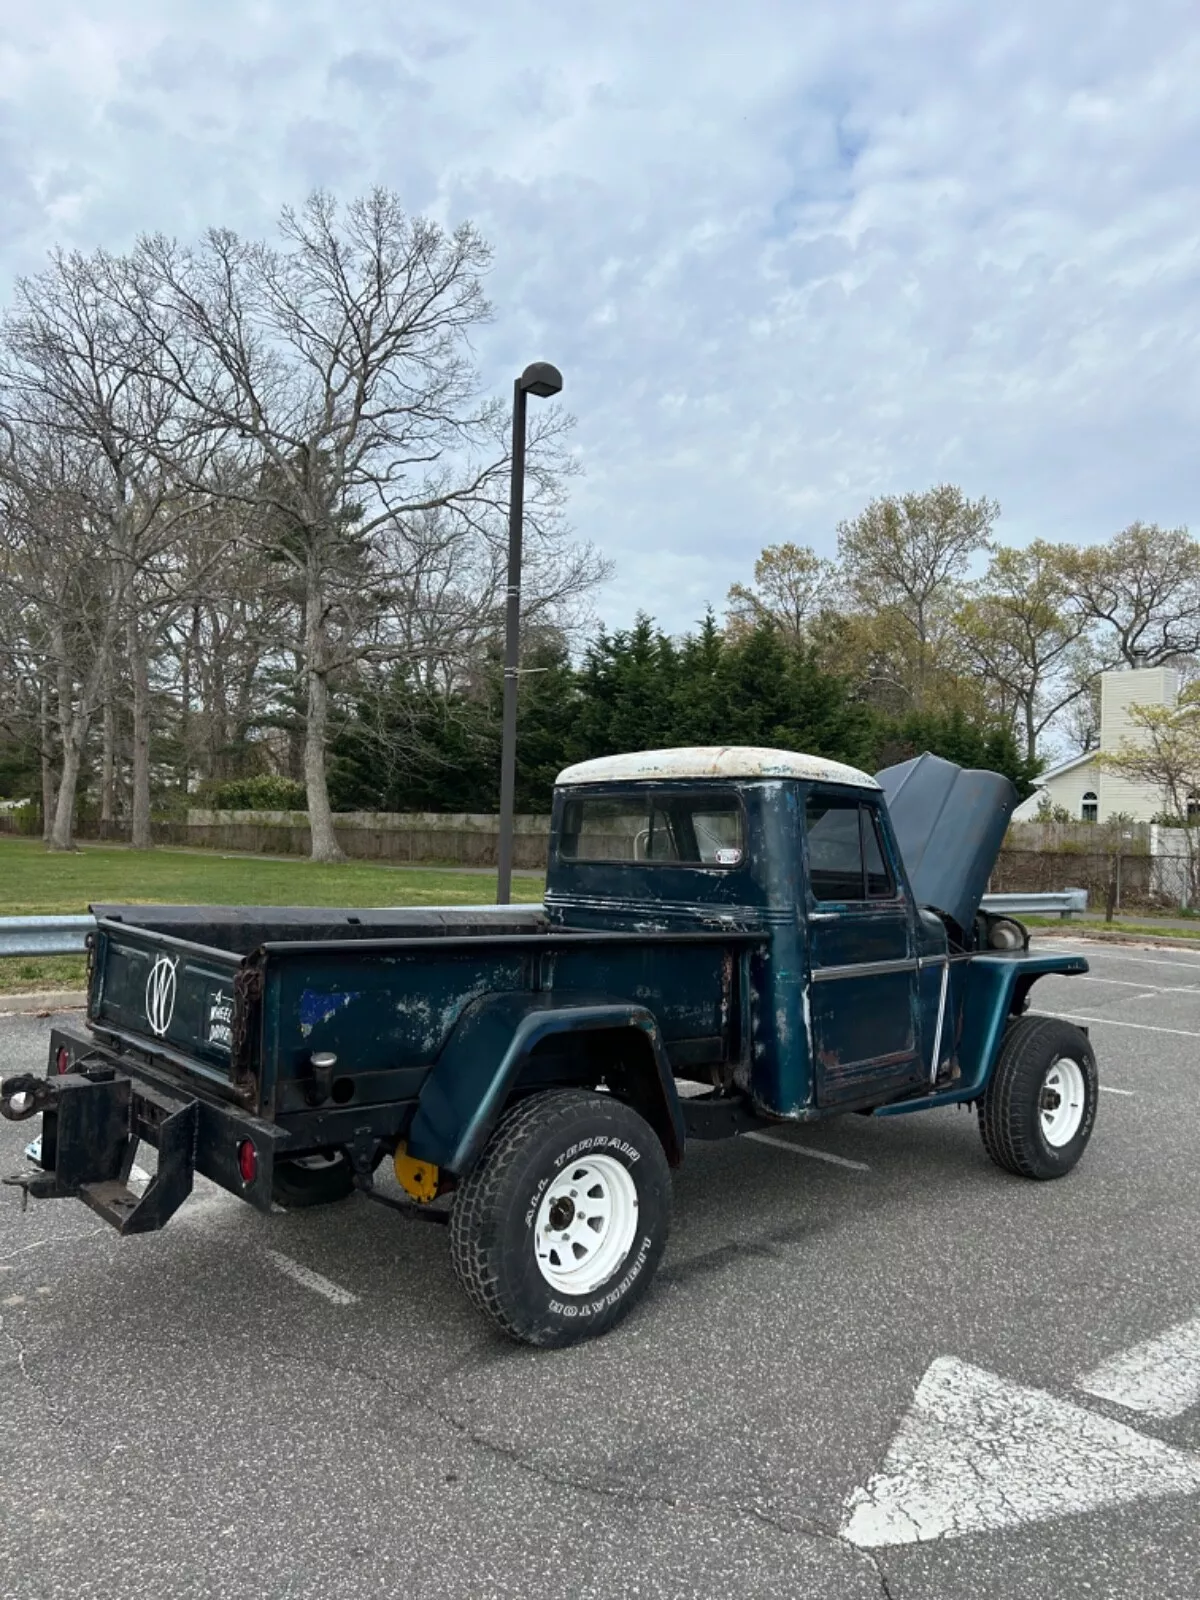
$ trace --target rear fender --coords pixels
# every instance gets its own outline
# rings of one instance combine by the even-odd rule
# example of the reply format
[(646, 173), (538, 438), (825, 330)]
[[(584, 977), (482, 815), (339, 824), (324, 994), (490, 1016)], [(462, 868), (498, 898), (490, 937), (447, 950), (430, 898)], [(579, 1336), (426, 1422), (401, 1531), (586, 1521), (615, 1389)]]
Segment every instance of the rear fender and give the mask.
[(1083, 956), (1025, 952), (1020, 954), (982, 953), (970, 959), (958, 1031), (956, 1054), (960, 1075), (952, 1089), (875, 1108), (874, 1116), (892, 1116), (942, 1105), (976, 1100), (983, 1093), (996, 1061), (1008, 1020), (1024, 1009), (1029, 990), (1039, 977), (1050, 974), (1076, 975), (1088, 972), (1088, 962)]
[(539, 1045), (557, 1036), (608, 1032), (627, 1040), (632, 1048), (619, 1053), (606, 1077), (611, 1091), (634, 1106), (653, 1127), (672, 1166), (680, 1165), (684, 1146), (684, 1126), (677, 1092), (655, 1018), (644, 1006), (605, 998), (573, 1001), (558, 995), (507, 994), (484, 996), (465, 1010), (423, 1085), (407, 1138), (408, 1155), (462, 1176), (476, 1163), (506, 1104)]

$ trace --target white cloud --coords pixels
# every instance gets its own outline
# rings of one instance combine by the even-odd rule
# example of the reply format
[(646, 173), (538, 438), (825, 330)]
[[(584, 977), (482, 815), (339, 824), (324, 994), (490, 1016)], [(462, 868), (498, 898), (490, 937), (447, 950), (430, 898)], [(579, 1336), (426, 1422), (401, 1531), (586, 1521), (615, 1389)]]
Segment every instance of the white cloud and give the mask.
[(121, 247), (141, 228), (189, 234), (212, 222), (263, 232), (281, 204), (322, 183), (346, 193), (387, 182), (415, 209), (476, 220), (494, 244), (496, 322), (479, 343), (488, 378), (499, 389), (531, 357), (562, 366), (588, 472), (573, 500), (574, 524), (618, 562), (603, 609), (617, 623), (645, 604), (672, 628), (686, 626), (748, 569), (762, 544), (791, 537), (831, 550), (835, 523), (874, 494), (952, 479), (1002, 501), (1006, 537), (1100, 538), (1132, 519), (1196, 521), (1200, 227), (1200, 23), (1190, 2), (1104, 8), (1082, 0), (1018, 0), (998, 9), (945, 0), (777, 0), (572, 3), (410, 0), (401, 13), (380, 3), (107, 0), (102, 9), (48, 0), (7, 21), (0, 75), (0, 277), (32, 268), (52, 241)]

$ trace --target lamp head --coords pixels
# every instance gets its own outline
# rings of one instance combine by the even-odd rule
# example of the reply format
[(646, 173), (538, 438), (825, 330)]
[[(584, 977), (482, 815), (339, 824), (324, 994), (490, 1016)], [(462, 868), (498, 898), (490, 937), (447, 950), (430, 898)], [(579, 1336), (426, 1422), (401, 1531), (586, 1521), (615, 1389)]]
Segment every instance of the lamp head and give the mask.
[(547, 362), (535, 362), (527, 366), (518, 381), (518, 387), (523, 391), (542, 397), (548, 397), (561, 391), (563, 384), (562, 376), (557, 368)]

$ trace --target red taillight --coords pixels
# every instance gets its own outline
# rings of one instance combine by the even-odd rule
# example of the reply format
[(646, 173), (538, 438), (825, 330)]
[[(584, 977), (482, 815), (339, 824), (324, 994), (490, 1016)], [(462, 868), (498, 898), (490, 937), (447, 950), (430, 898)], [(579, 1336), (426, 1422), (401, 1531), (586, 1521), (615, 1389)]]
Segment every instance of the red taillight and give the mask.
[(56, 1070), (59, 1075), (64, 1075), (68, 1072), (70, 1064), (69, 1052), (67, 1046), (59, 1046), (56, 1056)]
[(240, 1142), (238, 1146), (238, 1161), (239, 1169), (243, 1182), (248, 1185), (253, 1183), (256, 1179), (258, 1158), (256, 1148), (253, 1142), (247, 1139)]

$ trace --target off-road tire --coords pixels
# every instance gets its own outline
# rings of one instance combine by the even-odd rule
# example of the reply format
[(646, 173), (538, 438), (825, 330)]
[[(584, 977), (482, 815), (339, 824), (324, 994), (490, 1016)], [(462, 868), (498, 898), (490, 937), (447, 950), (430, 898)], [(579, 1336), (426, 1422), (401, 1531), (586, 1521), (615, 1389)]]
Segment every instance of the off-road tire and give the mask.
[[(1075, 1166), (1091, 1136), (1095, 1121), (1099, 1088), (1096, 1061), (1087, 1036), (1076, 1026), (1058, 1018), (1028, 1014), (1010, 1023), (979, 1109), (980, 1131), (987, 1154), (1001, 1169), (1030, 1179), (1045, 1180), (1062, 1177)], [(1042, 1092), (1047, 1076), (1056, 1062), (1070, 1059), (1081, 1069), (1084, 1087), (1083, 1117), (1071, 1141), (1056, 1147), (1047, 1141), (1042, 1128)]]
[(309, 1167), (300, 1165), (297, 1160), (277, 1160), (274, 1169), (272, 1183), (272, 1200), (287, 1209), (301, 1209), (333, 1204), (349, 1198), (354, 1188), (354, 1176), (352, 1164), (343, 1153), (339, 1159), (331, 1164)]
[[(512, 1339), (543, 1347), (562, 1347), (606, 1333), (631, 1310), (647, 1289), (662, 1256), (669, 1228), (671, 1191), (669, 1168), (659, 1139), (641, 1115), (610, 1095), (578, 1090), (552, 1090), (520, 1100), (503, 1116), (478, 1163), (456, 1192), (450, 1227), (452, 1262), (456, 1276), (474, 1305)], [(544, 1192), (571, 1160), (582, 1161), (589, 1152), (617, 1161), (631, 1177), (637, 1198), (637, 1224), (629, 1247), (605, 1280), (586, 1293), (573, 1296), (547, 1282), (535, 1256), (536, 1224)]]

